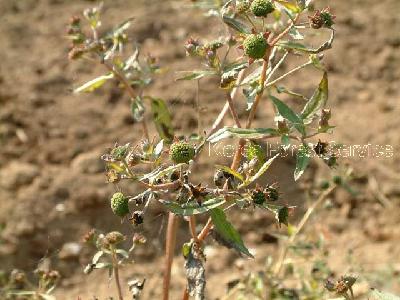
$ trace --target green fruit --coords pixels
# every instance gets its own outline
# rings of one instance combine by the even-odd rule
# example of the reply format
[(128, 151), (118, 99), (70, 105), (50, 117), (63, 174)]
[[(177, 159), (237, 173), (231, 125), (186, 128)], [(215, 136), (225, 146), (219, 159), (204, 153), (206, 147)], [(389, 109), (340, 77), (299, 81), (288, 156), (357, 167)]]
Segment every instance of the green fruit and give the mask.
[(115, 192), (111, 200), (111, 208), (114, 214), (120, 217), (123, 217), (129, 213), (128, 199), (120, 192), (117, 192), (116, 194)]
[(254, 0), (252, 3), (250, 8), (253, 14), (258, 17), (266, 17), (266, 16), (274, 11), (274, 7), (271, 1), (265, 0)]
[(247, 36), (243, 43), (243, 46), (245, 54), (251, 58), (255, 59), (259, 59), (264, 57), (267, 49), (268, 48), (268, 44), (265, 38), (260, 34), (256, 35), (257, 34), (251, 34)]
[(257, 190), (252, 193), (252, 199), (254, 203), (258, 205), (262, 205), (266, 200), (264, 192), (260, 190)]
[(177, 164), (182, 163), (187, 163), (192, 159), (193, 159), (195, 154), (195, 150), (193, 146), (188, 143), (184, 142), (176, 142), (170, 146), (170, 157), (173, 162)]

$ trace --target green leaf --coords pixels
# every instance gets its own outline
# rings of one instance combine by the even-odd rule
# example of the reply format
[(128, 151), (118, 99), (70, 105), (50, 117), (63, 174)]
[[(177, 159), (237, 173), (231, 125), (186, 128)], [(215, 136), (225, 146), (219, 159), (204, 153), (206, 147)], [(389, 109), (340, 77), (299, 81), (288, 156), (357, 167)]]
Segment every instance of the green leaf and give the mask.
[(215, 229), (222, 239), (239, 252), (244, 254), (252, 258), (255, 258), (249, 251), (244, 244), (243, 240), (238, 232), (227, 219), (225, 214), (223, 210), (219, 208), (215, 208), (210, 212), (212, 220)]
[(232, 175), (237, 178), (241, 181), (244, 181), (244, 179), (243, 175), (236, 171), (226, 166), (220, 165), (216, 165), (216, 168)]
[(172, 141), (174, 136), (174, 132), (172, 124), (172, 118), (167, 106), (164, 100), (157, 98), (148, 97), (151, 101), (151, 106), (153, 118), (154, 123), (157, 130), (161, 139), (163, 139), (168, 142)]
[(281, 144), (283, 148), (285, 151), (289, 149), (290, 145), (290, 139), (288, 135), (286, 134), (285, 134), (281, 136)]
[(283, 102), (277, 98), (271, 95), (270, 96), (270, 97), (277, 109), (280, 115), (284, 118), (291, 122), (296, 129), (303, 135), (306, 135), (305, 128), (303, 122), (303, 120), (293, 111)]
[(114, 75), (112, 74), (106, 74), (108, 75), (103, 75), (91, 80), (90, 81), (75, 89), (74, 88), (74, 93), (87, 93), (92, 92), (97, 89), (104, 85), (108, 80), (114, 78)]
[(223, 20), (228, 26), (241, 33), (246, 34), (250, 34), (251, 32), (250, 28), (246, 25), (231, 17), (226, 15), (223, 15)]
[(294, 208), (294, 206), (288, 207), (287, 206), (270, 204), (265, 202), (261, 205), (256, 205), (262, 208), (266, 209), (274, 213), (276, 219), (279, 225), (282, 224), (286, 224), (284, 225), (289, 226), (288, 219), (289, 212), (289, 208)]
[(265, 173), (272, 163), (279, 155), (278, 153), (277, 155), (276, 155), (265, 162), (260, 168), (255, 175), (252, 176), (248, 179), (241, 185), (238, 187), (241, 188), (249, 185), (255, 181), (261, 176)]
[(379, 291), (373, 288), (369, 296), (374, 298), (371, 298), (371, 300), (400, 300), (400, 297), (390, 293), (384, 292)]
[(206, 76), (214, 75), (218, 74), (213, 70), (197, 70), (193, 71), (182, 71), (178, 73), (180, 73), (187, 74), (183, 76), (176, 79), (177, 81), (182, 80), (195, 80), (200, 79)]
[(276, 89), (278, 93), (283, 93), (296, 97), (300, 98), (306, 101), (308, 101), (308, 99), (304, 96), (303, 95), (287, 89), (286, 87), (280, 86), (276, 86)]
[(311, 155), (309, 147), (307, 145), (303, 144), (299, 150), (296, 155), (296, 167), (294, 173), (294, 180), (296, 181), (301, 177), (308, 165), (310, 160), (310, 155)]
[(142, 99), (140, 96), (135, 97), (137, 98), (131, 100), (131, 111), (133, 119), (137, 122), (140, 122), (143, 118), (143, 117), (145, 110)]
[(290, 41), (281, 41), (277, 43), (277, 46), (281, 47), (285, 49), (293, 50), (306, 53), (312, 54), (316, 54), (322, 52), (331, 48), (334, 40), (334, 30), (332, 30), (330, 39), (317, 48), (310, 48), (301, 43)]
[(304, 37), (295, 26), (292, 26), (289, 31), (288, 33), (293, 39), (298, 40), (303, 40), (304, 38)]
[(204, 213), (213, 209), (225, 203), (224, 197), (215, 197), (217, 198), (212, 198), (205, 201), (200, 205), (196, 201), (192, 201), (186, 204), (181, 204), (174, 201), (160, 200), (158, 201), (166, 206), (169, 210), (176, 214), (185, 216), (189, 216)]
[(232, 137), (239, 138), (255, 139), (259, 139), (267, 137), (280, 135), (276, 129), (270, 128), (253, 128), (249, 129), (229, 127), (225, 127), (220, 129), (209, 137), (207, 140), (211, 143), (214, 143), (224, 139)]
[(259, 86), (251, 86), (247, 89), (243, 89), (242, 91), (244, 95), (246, 98), (247, 104), (247, 108), (245, 109), (249, 110), (251, 109), (255, 100), (255, 98), (258, 92), (259, 88)]
[(308, 124), (312, 122), (316, 114), (320, 109), (324, 108), (327, 102), (328, 98), (328, 79), (327, 74), (325, 71), (318, 87), (314, 92), (314, 93), (310, 99), (305, 106), (302, 112), (301, 113), (301, 117), (304, 121), (305, 124)]

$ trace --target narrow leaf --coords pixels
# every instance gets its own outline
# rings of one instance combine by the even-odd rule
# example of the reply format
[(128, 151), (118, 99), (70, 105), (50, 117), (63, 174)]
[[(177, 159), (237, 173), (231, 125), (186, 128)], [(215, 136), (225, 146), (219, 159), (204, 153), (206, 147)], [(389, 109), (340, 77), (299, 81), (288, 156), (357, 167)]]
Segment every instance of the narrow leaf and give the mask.
[(194, 71), (182, 71), (178, 73), (180, 73), (187, 74), (183, 76), (176, 79), (177, 81), (182, 80), (195, 80), (200, 79), (206, 76), (215, 75), (216, 75), (216, 72), (212, 70), (198, 70)]
[(225, 214), (223, 210), (219, 208), (214, 208), (216, 209), (211, 210), (211, 216), (215, 229), (223, 240), (230, 244), (233, 248), (242, 253), (252, 258), (254, 258), (253, 256), (246, 247), (239, 233), (232, 225), (227, 219)]
[(166, 206), (169, 210), (176, 214), (185, 216), (189, 216), (204, 213), (222, 205), (225, 201), (224, 197), (218, 197), (207, 200), (201, 204), (197, 203), (197, 201), (192, 201), (188, 203), (181, 204), (173, 201), (159, 200), (162, 204)]
[(103, 75), (89, 81), (74, 90), (74, 93), (88, 93), (93, 91), (99, 88), (105, 84), (108, 80), (113, 78), (114, 76), (113, 74), (109, 74), (107, 75)]
[(243, 183), (239, 188), (244, 187), (249, 185), (255, 181), (266, 172), (272, 163), (279, 155), (278, 153), (277, 155), (276, 155), (265, 162), (260, 168), (255, 175), (252, 176)]
[(327, 102), (328, 98), (328, 79), (327, 74), (325, 71), (318, 87), (312, 96), (305, 106), (302, 112), (301, 111), (301, 116), (304, 121), (305, 124), (308, 124), (312, 122), (316, 114), (320, 109), (324, 108)]
[(226, 15), (223, 15), (223, 20), (228, 26), (241, 33), (246, 34), (250, 34), (251, 32), (250, 28), (244, 24), (240, 22), (234, 18), (230, 17)]
[(308, 165), (310, 160), (310, 150), (308, 146), (303, 144), (302, 146), (297, 153), (296, 158), (296, 167), (294, 173), (294, 180), (296, 181), (301, 177)]
[(332, 30), (330, 39), (317, 48), (312, 48), (308, 47), (301, 43), (290, 41), (281, 41), (276, 45), (285, 49), (293, 50), (306, 53), (312, 54), (316, 54), (332, 48), (332, 46), (334, 38), (334, 30)]
[(233, 137), (237, 138), (258, 139), (264, 138), (266, 137), (279, 135), (279, 133), (276, 129), (270, 128), (255, 128), (249, 129), (229, 127), (225, 127), (220, 129), (209, 137), (207, 141), (214, 143), (227, 138)]
[(167, 106), (164, 100), (157, 98), (147, 97), (151, 99), (151, 107), (153, 116), (153, 120), (155, 124), (157, 130), (161, 139), (163, 139), (166, 141), (171, 142), (174, 136), (174, 131), (172, 125), (172, 118)]
[(302, 135), (306, 135), (305, 128), (303, 122), (303, 120), (290, 108), (283, 102), (277, 98), (271, 95), (270, 96), (270, 97), (277, 109), (280, 115), (284, 118), (291, 122), (294, 126)]
[(134, 99), (131, 100), (131, 111), (133, 119), (137, 122), (138, 122), (142, 121), (145, 110), (143, 103), (142, 98), (138, 96)]
[(220, 165), (216, 165), (216, 168), (232, 175), (237, 178), (241, 181), (244, 181), (244, 179), (243, 175), (232, 169), (226, 166)]

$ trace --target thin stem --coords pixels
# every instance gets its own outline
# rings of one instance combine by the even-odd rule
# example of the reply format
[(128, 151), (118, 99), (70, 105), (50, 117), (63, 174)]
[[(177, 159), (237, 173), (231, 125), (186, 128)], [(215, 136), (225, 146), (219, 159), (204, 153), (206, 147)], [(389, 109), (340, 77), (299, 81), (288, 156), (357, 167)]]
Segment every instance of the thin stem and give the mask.
[(233, 100), (230, 93), (228, 92), (227, 91), (226, 96), (229, 107), (230, 112), (232, 116), (237, 127), (240, 128), (242, 127), (240, 123), (240, 121), (234, 105)]
[[(113, 73), (116, 78), (122, 82), (125, 87), (125, 88), (132, 100), (136, 99), (136, 94), (131, 85), (123, 73), (119, 72), (115, 67), (114, 65), (110, 65), (107, 61), (103, 61), (104, 66), (111, 72)], [(143, 118), (142, 121), (144, 134), (147, 140), (149, 140), (149, 134), (148, 129), (145, 118)]]
[(119, 274), (118, 261), (116, 256), (115, 249), (112, 249), (112, 254), (113, 268), (115, 281), (118, 293), (118, 296), (119, 300), (123, 300), (122, 290), (121, 287), (120, 283)]
[[(226, 114), (229, 109), (229, 103), (227, 100), (224, 106), (219, 115), (218, 115), (206, 137), (210, 136), (217, 131), (217, 130), (220, 126)], [(245, 74), (245, 70), (244, 69), (239, 72), (239, 73), (235, 86), (232, 90), (230, 95), (233, 102), (237, 94), (238, 88), (238, 87), (241, 81), (242, 81)]]
[[(266, 77), (266, 73), (268, 66), (268, 61), (266, 58), (263, 62), (262, 69), (260, 76), (259, 85), (262, 89), (256, 96), (250, 112), (247, 120), (246, 127), (246, 128), (250, 128), (256, 112), (258, 105), (262, 97), (264, 89), (264, 84)], [(270, 49), (268, 54), (267, 54), (269, 57), (271, 48), (268, 49)]]
[(308, 66), (312, 64), (312, 62), (310, 61), (307, 62), (297, 67), (286, 73), (274, 80), (270, 82), (268, 82), (263, 86), (266, 88), (270, 87), (274, 85), (278, 82), (290, 75), (302, 69), (303, 68)]
[(274, 271), (275, 276), (278, 276), (281, 270), (289, 248), (294, 242), (296, 238), (307, 222), (314, 211), (326, 198), (329, 194), (331, 194), (336, 187), (336, 185), (333, 185), (328, 189), (323, 192), (318, 198), (308, 209), (300, 221), (296, 228), (296, 230), (291, 236), (287, 242), (282, 249), (282, 250)]
[(279, 41), (281, 39), (289, 32), (292, 27), (297, 21), (300, 15), (301, 14), (297, 14), (296, 16), (284, 30), (270, 43), (271, 47), (275, 46)]
[(171, 277), (171, 269), (173, 260), (174, 252), (176, 241), (176, 236), (178, 221), (178, 219), (176, 215), (172, 213), (169, 213), (167, 231), (165, 250), (166, 250), (165, 259), (165, 264), (163, 282), (163, 300), (169, 300), (169, 289)]
[(194, 215), (193, 215), (189, 217), (189, 227), (192, 237), (195, 242), (198, 242), (198, 238), (196, 232), (196, 220)]

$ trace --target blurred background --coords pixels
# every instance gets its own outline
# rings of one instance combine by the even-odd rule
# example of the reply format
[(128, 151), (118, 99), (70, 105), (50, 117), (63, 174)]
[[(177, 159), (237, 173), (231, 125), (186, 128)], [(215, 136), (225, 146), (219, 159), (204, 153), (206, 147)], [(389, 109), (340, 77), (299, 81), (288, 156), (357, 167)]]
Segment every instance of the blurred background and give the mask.
[[(0, 0), (0, 269), (7, 271), (16, 268), (30, 272), (43, 262), (60, 271), (62, 280), (56, 292), (57, 299), (91, 299), (96, 295), (102, 300), (115, 293), (113, 284), (108, 284), (106, 271), (87, 276), (81, 271), (93, 252), (80, 245), (81, 237), (93, 227), (104, 231), (118, 230), (130, 236), (137, 231), (147, 236), (148, 243), (135, 252), (136, 264), (123, 270), (124, 283), (129, 278), (147, 278), (144, 299), (159, 299), (162, 282), (162, 259), (166, 214), (160, 207), (154, 207), (142, 227), (135, 228), (129, 224), (122, 224), (110, 211), (109, 198), (117, 188), (107, 183), (100, 155), (116, 143), (137, 142), (142, 138), (140, 126), (132, 121), (128, 97), (113, 84), (90, 95), (74, 95), (73, 88), (103, 72), (101, 68), (81, 61), (72, 62), (67, 59), (69, 42), (66, 38), (66, 26), (71, 15), (81, 15), (83, 9), (96, 5), (95, 1), (33, 0)], [(338, 274), (361, 270), (370, 284), (362, 283), (359, 288), (374, 286), (400, 293), (400, 232), (397, 227), (400, 220), (400, 156), (398, 152), (400, 143), (400, 90), (400, 2), (396, 0), (338, 0), (334, 1), (315, 1), (315, 7), (321, 8), (328, 4), (336, 16), (337, 34), (333, 49), (325, 53), (324, 62), (329, 69), (330, 97), (335, 134), (326, 138), (349, 145), (391, 145), (394, 154), (388, 157), (360, 157), (356, 155), (342, 160), (343, 164), (351, 165), (358, 178), (355, 188), (360, 192), (354, 195), (341, 188), (329, 199), (329, 203), (306, 230), (305, 236), (318, 239), (323, 235), (328, 253), (328, 265)], [(142, 53), (152, 53), (169, 71), (148, 88), (147, 94), (165, 99), (172, 107), (176, 132), (187, 135), (209, 126), (224, 104), (223, 93), (212, 78), (200, 81), (200, 108), (196, 104), (196, 82), (175, 82), (176, 71), (199, 68), (199, 62), (186, 57), (183, 44), (191, 36), (205, 40), (215, 38), (225, 30), (220, 23), (204, 16), (203, 12), (189, 7), (190, 1), (105, 0), (101, 31), (107, 31), (124, 19), (136, 18), (128, 32), (142, 45)], [(207, 263), (208, 286), (210, 299), (223, 295), (227, 283), (252, 270), (261, 270), (268, 256), (276, 256), (278, 241), (274, 233), (285, 233), (285, 229), (276, 228), (273, 217), (258, 213), (241, 213), (239, 218), (232, 217), (247, 244), (256, 254), (255, 261), (248, 261), (210, 241)], [(331, 174), (324, 164), (313, 163), (299, 184), (292, 180), (293, 162), (289, 159), (272, 168), (269, 182), (279, 181), (285, 202), (296, 204), (301, 212), (307, 199), (307, 189)], [(310, 94), (318, 83), (321, 74), (302, 72), (285, 82), (298, 91)], [(183, 260), (178, 249), (173, 268), (172, 299), (179, 299), (184, 282)], [(196, 172), (198, 181), (208, 179), (212, 173), (212, 160), (222, 160), (215, 158), (202, 160)], [(256, 125), (266, 127), (273, 121), (269, 104), (257, 114)], [(188, 239), (186, 225), (180, 232), (178, 244)], [(136, 191), (136, 186), (123, 186), (133, 195)], [(241, 97), (238, 102), (244, 112), (245, 100)]]

